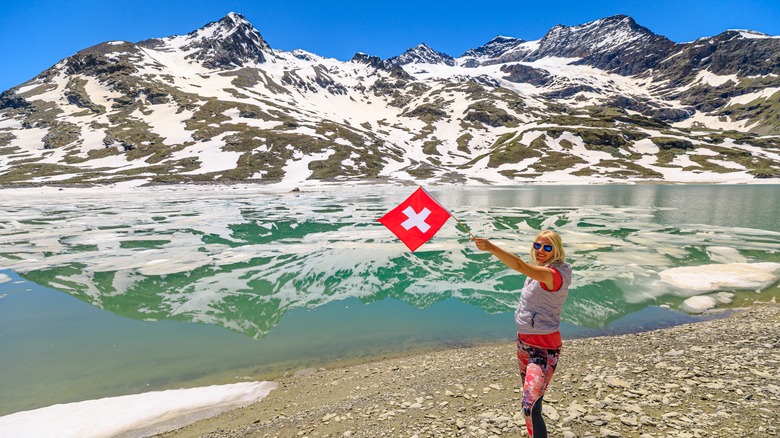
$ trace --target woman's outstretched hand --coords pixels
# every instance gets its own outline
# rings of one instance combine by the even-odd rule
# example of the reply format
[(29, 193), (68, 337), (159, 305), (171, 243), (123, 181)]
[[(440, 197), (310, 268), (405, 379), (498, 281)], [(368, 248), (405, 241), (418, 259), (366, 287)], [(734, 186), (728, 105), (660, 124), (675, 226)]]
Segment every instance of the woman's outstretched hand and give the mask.
[(472, 238), (471, 240), (475, 242), (477, 248), (484, 251), (489, 251), (492, 244), (488, 239), (484, 238)]

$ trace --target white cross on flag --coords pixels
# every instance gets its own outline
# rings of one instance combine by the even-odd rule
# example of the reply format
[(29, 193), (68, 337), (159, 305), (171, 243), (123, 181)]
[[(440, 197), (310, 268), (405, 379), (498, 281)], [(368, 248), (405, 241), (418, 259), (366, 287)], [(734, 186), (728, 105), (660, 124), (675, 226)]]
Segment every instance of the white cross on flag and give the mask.
[(414, 251), (433, 236), (444, 224), (449, 218), (451, 214), (434, 199), (424, 188), (420, 187), (410, 196), (398, 206), (377, 220), (384, 225), (400, 239), (410, 250)]

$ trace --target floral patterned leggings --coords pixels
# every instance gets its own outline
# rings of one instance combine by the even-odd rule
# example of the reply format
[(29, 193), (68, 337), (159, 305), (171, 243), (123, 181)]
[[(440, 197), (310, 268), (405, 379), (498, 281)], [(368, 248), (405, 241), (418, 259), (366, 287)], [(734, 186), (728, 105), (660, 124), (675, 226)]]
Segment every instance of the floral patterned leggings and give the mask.
[(535, 347), (522, 343), (518, 336), (517, 345), (517, 354), (521, 377), (523, 381), (523, 388), (522, 407), (529, 436), (535, 438), (547, 438), (547, 430), (541, 413), (543, 396), (552, 377), (557, 365), (560, 349), (546, 349)]

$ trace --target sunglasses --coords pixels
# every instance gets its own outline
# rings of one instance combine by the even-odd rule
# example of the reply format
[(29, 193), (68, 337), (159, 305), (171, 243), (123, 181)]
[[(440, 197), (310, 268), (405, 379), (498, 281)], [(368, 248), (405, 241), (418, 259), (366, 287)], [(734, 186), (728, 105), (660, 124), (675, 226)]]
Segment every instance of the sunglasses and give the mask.
[(540, 250), (538, 249), (543, 248), (545, 252), (547, 252), (549, 253), (553, 251), (553, 246), (548, 244), (547, 245), (543, 245), (537, 242), (533, 243), (533, 248), (536, 250)]

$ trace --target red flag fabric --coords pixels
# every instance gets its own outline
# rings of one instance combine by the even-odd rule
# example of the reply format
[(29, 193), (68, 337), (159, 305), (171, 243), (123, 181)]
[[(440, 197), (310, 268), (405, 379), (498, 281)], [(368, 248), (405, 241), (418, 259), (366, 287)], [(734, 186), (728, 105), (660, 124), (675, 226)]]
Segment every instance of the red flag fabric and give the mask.
[(424, 243), (433, 237), (449, 218), (451, 214), (434, 199), (424, 188), (420, 187), (410, 196), (395, 208), (377, 220), (384, 225), (392, 232), (413, 252)]

